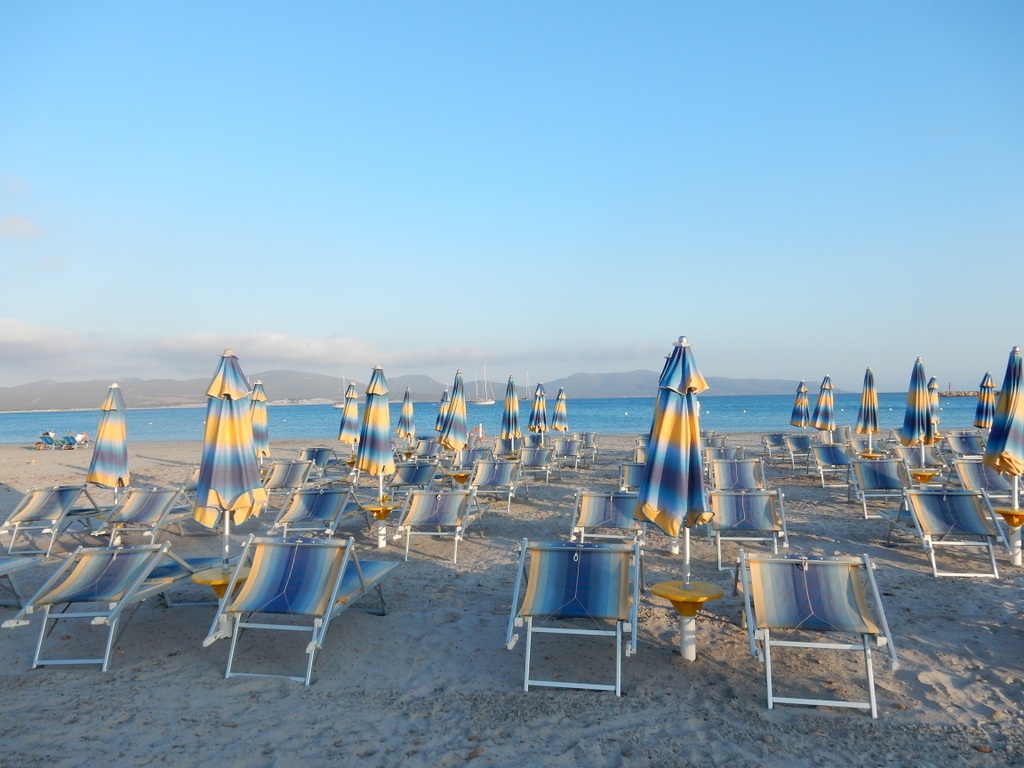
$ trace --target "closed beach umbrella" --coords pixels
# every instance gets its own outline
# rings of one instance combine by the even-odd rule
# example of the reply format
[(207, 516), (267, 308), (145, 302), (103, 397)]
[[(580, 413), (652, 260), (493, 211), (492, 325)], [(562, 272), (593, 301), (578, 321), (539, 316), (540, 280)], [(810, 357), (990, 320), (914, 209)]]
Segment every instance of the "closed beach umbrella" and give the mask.
[(400, 437), (406, 438), (410, 447), (415, 437), (416, 432), (414, 418), (414, 408), (411, 393), (411, 389), (407, 387), (403, 398), (398, 425), (396, 429), (396, 434)]
[(101, 415), (92, 457), (86, 478), (86, 482), (115, 489), (115, 502), (117, 495), (116, 489), (126, 487), (130, 484), (130, 475), (128, 465), (125, 412), (125, 406), (120, 388), (115, 382), (109, 387), (107, 396), (101, 408)]
[(251, 418), (254, 449), (258, 460), (262, 465), (262, 459), (270, 456), (267, 407), (266, 403), (267, 398), (261, 381), (256, 381), (250, 396), (251, 406)]
[(906, 446), (921, 445), (921, 466), (924, 468), (925, 446), (933, 444), (936, 440), (935, 427), (932, 421), (927, 382), (921, 358), (916, 358), (907, 397), (907, 401), (903, 425), (898, 434), (900, 442)]
[(991, 429), (993, 425), (994, 414), (995, 410), (995, 388), (993, 379), (990, 372), (986, 372), (979, 386), (978, 400), (973, 425), (981, 429)]
[(457, 370), (455, 377), (450, 401), (446, 409), (438, 440), (441, 445), (451, 451), (463, 450), (468, 444), (466, 405), (462, 372)]
[(567, 432), (569, 430), (566, 405), (566, 397), (563, 388), (559, 388), (553, 409), (551, 424), (551, 431)]
[(224, 352), (207, 393), (207, 407), (204, 440), (193, 511), (194, 519), (210, 529), (223, 523), (225, 563), (228, 558), (230, 524), (237, 525), (260, 512), (267, 502), (267, 495), (262, 485), (254, 448), (250, 410), (250, 388), (234, 353), (229, 349)]
[(519, 400), (514, 381), (511, 375), (507, 384), (503, 407), (500, 438), (504, 440), (512, 440), (511, 447), (515, 451), (515, 440), (522, 438), (519, 422)]
[(937, 378), (933, 377), (928, 382), (929, 413), (935, 433), (935, 441), (939, 440), (938, 426), (940, 422), (940, 413), (939, 386)]
[(860, 407), (854, 431), (859, 434), (867, 434), (869, 452), (872, 448), (873, 435), (879, 433), (878, 422), (878, 397), (872, 369), (868, 367), (865, 372), (862, 389)]
[(808, 391), (804, 381), (801, 381), (797, 389), (794, 405), (791, 415), (790, 424), (797, 427), (806, 428), (809, 423), (809, 402), (807, 393)]
[(685, 532), (685, 583), (690, 584), (689, 527), (709, 521), (710, 515), (706, 499), (699, 424), (699, 403), (695, 395), (707, 389), (707, 383), (697, 368), (691, 349), (685, 338), (680, 337), (662, 372), (654, 410), (654, 419), (638, 493), (638, 506), (634, 517), (654, 524), (670, 537), (678, 537), (681, 531)]
[(450, 395), (449, 390), (445, 387), (438, 405), (438, 413), (435, 422), (434, 430), (439, 432), (442, 430), (445, 418), (450, 402)]
[(383, 475), (394, 472), (394, 460), (390, 435), (390, 418), (388, 400), (388, 389), (382, 368), (378, 365), (373, 371), (366, 392), (366, 399), (354, 465), (356, 469), (369, 475), (378, 477), (378, 500), (383, 497)]
[(546, 395), (544, 387), (542, 383), (538, 383), (534, 395), (528, 427), (528, 430), (541, 436), (541, 443), (543, 446), (543, 435), (548, 430), (546, 410)]
[(345, 393), (338, 437), (340, 442), (350, 445), (358, 444), (360, 425), (358, 411), (358, 396), (354, 383), (349, 383)]
[[(982, 459), (983, 463), (999, 472), (1013, 477), (1012, 509), (1019, 509), (1019, 493), (1020, 477), (1024, 472), (1024, 366), (1019, 348), (1015, 346), (1011, 352), (997, 402), (992, 426)], [(1021, 548), (1021, 527), (1011, 528), (1011, 555), (1014, 565), (1020, 565), (1022, 561)]]
[(835, 429), (833, 388), (830, 378), (827, 374), (822, 381), (810, 425), (819, 431), (830, 432)]

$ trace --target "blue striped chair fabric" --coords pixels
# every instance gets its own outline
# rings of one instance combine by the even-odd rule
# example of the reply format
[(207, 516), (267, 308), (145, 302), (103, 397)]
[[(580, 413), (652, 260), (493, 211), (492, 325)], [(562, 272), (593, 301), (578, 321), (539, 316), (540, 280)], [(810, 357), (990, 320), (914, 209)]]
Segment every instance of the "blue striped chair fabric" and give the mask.
[(412, 537), (416, 535), (439, 536), (451, 536), (454, 542), (453, 555), (453, 562), (457, 562), (458, 545), (462, 539), (469, 524), (479, 516), (475, 498), (475, 492), (471, 490), (459, 489), (440, 491), (414, 491), (409, 495), (403, 508), (397, 528), (399, 535), (404, 534), (406, 538), (405, 560), (408, 560)]
[(722, 567), (722, 541), (748, 542), (755, 541), (771, 543), (773, 552), (777, 554), (780, 535), (785, 548), (789, 543), (781, 490), (753, 489), (749, 490), (712, 490), (708, 496), (713, 515), (709, 533), (715, 540), (719, 570), (730, 569), (731, 565)]
[[(7, 549), (8, 554), (44, 554), (49, 557), (58, 536), (75, 519), (84, 521), (100, 511), (83, 484), (30, 489), (19, 502), (0, 530), (0, 534), (11, 533), (11, 539)], [(35, 535), (48, 536), (45, 549), (15, 549), (21, 536), (27, 538)], [(89, 500), (89, 506), (77, 510), (75, 505), (83, 495)]]
[(279, 528), (283, 537), (298, 533), (306, 535), (317, 534), (333, 536), (341, 522), (356, 516), (363, 516), (369, 527), (369, 519), (351, 490), (347, 488), (317, 488), (298, 490), (291, 496), (270, 528), (268, 533), (275, 533)]
[[(994, 543), (998, 539), (1006, 540), (985, 495), (981, 492), (927, 489), (912, 489), (905, 492), (907, 503), (907, 514), (890, 520), (889, 536), (908, 515), (918, 539), (928, 555), (934, 576), (980, 576), (998, 578), (998, 566), (995, 558)], [(989, 556), (989, 570), (985, 572), (940, 571), (936, 557), (936, 550), (941, 547), (953, 548), (983, 548)]]
[(876, 511), (869, 511), (868, 502), (877, 502), (888, 503), (896, 500), (898, 506), (902, 505), (904, 490), (911, 484), (905, 465), (901, 459), (884, 459), (864, 460), (856, 459), (851, 462), (851, 479), (854, 498), (861, 501), (864, 519), (879, 519), (884, 516)]
[(722, 459), (712, 460), (710, 464), (712, 488), (719, 490), (759, 489), (764, 489), (766, 485), (763, 463), (760, 459), (748, 458), (741, 459)]

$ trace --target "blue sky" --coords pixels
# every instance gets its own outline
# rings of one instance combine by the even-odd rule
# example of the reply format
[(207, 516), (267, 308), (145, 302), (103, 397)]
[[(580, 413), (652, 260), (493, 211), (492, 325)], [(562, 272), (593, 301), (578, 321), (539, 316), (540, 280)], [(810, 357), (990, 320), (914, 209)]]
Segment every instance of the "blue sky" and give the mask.
[(0, 3), (0, 260), (6, 285), (0, 310), (0, 387), (44, 379), (192, 378), (211, 374), (224, 347), (233, 346), (247, 372), (286, 368), (366, 380), (375, 364), (391, 376), (419, 372), (446, 382), (460, 368), (471, 378), (486, 364), (490, 378), (545, 381), (581, 372), (658, 370), (677, 336), (687, 335), (704, 376), (831, 380), (841, 389), (857, 389), (868, 365), (882, 391), (906, 389), (915, 357), (944, 384), (973, 389), (988, 369), (1000, 380), (1011, 347), (1024, 343), (1020, 304), (1024, 258), (1024, 4), (1017, 2), (346, 2), (41, 2)]

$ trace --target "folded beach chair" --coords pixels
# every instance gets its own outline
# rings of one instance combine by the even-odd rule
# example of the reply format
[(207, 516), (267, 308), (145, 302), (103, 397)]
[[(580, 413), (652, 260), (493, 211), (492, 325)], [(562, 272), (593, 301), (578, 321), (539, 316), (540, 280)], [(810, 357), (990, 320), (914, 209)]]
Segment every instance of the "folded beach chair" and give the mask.
[(9, 606), (13, 605), (19, 607), (23, 606), (23, 597), (16, 580), (15, 575), (19, 572), (44, 562), (45, 558), (21, 555), (14, 555), (10, 556), (0, 556), (0, 582), (4, 583), (6, 587), (13, 597), (9, 600), (0, 600), (0, 605)]
[[(852, 494), (850, 478), (850, 471), (851, 459), (847, 447), (840, 444), (815, 444), (810, 446), (811, 456), (820, 476), (822, 488), (833, 487), (845, 487), (847, 491), (847, 498), (850, 499)], [(842, 483), (826, 483), (826, 476), (842, 478)]]
[[(513, 649), (518, 639), (515, 628), (526, 626), (524, 689), (528, 691), (531, 685), (540, 686), (613, 691), (621, 696), (621, 666), (624, 633), (630, 635), (625, 650), (627, 656), (636, 653), (637, 610), (640, 580), (640, 544), (540, 542), (523, 539), (506, 638), (506, 648)], [(531, 673), (534, 634), (601, 637), (614, 638), (615, 674), (613, 683), (567, 680), (562, 678), (546, 680), (534, 678)], [(594, 669), (594, 661), (584, 647), (574, 648), (571, 658), (575, 669)], [(522, 605), (518, 598), (523, 592)]]
[[(20, 537), (28, 538), (34, 536), (47, 537), (45, 549), (17, 549), (19, 554), (44, 554), (49, 557), (57, 536), (75, 521), (83, 522), (100, 511), (84, 485), (76, 485), (31, 489), (25, 495), (0, 529), (0, 535), (11, 533), (11, 538), (7, 552), (14, 554)], [(88, 506), (76, 507), (76, 503), (84, 496), (88, 501)]]
[[(912, 489), (905, 491), (907, 509), (888, 517), (890, 524), (888, 539), (897, 528), (908, 528), (915, 534), (929, 558), (934, 576), (999, 578), (994, 549), (995, 541), (1003, 536), (987, 498), (980, 492), (930, 489)], [(985, 572), (940, 571), (936, 559), (936, 550), (941, 547), (960, 548), (982, 548), (988, 552), (990, 569)]]
[(763, 463), (761, 459), (746, 458), (733, 460), (723, 459), (713, 460), (710, 464), (710, 470), (711, 488), (721, 490), (762, 489), (766, 488), (766, 483)]
[(714, 537), (717, 552), (718, 570), (732, 569), (734, 565), (722, 566), (722, 541), (771, 543), (773, 553), (777, 554), (780, 536), (784, 547), (789, 548), (788, 533), (783, 503), (783, 493), (779, 490), (713, 490), (708, 495), (713, 515), (709, 535)]
[(400, 514), (400, 520), (397, 527), (397, 534), (406, 536), (405, 560), (408, 560), (412, 536), (423, 535), (435, 537), (450, 536), (454, 540), (453, 563), (457, 562), (458, 543), (463, 539), (467, 528), (479, 515), (474, 492), (470, 490), (459, 489), (441, 491), (417, 490), (410, 493)]
[(503, 498), (509, 508), (517, 489), (520, 478), (521, 470), (519, 462), (515, 460), (496, 459), (477, 462), (472, 476), (468, 482), (469, 487), (475, 490), (478, 498), (483, 497)]
[[(832, 557), (753, 555), (741, 551), (738, 577), (744, 600), (744, 614), (752, 653), (764, 662), (768, 708), (773, 710), (775, 703), (856, 708), (869, 710), (873, 718), (878, 718), (871, 647), (873, 639), (887, 649), (892, 669), (897, 668), (898, 662), (869, 557)], [(773, 650), (781, 647), (814, 650), (854, 651), (863, 655), (867, 700), (858, 700), (776, 695), (773, 674)], [(816, 640), (822, 633), (827, 633), (824, 641)]]
[(551, 446), (542, 448), (527, 448), (520, 451), (519, 459), (524, 492), (528, 498), (529, 480), (543, 477), (544, 484), (548, 486), (554, 457), (554, 450)]
[(621, 491), (626, 492), (630, 492), (638, 490), (641, 482), (645, 465), (643, 462), (625, 462), (619, 464), (619, 486)]
[(175, 502), (182, 493), (179, 489), (152, 488), (152, 489), (131, 489), (109, 510), (101, 514), (99, 527), (92, 534), (99, 536), (108, 535), (112, 546), (120, 545), (122, 536), (127, 533), (139, 533), (149, 537), (153, 541), (157, 531), (166, 520)]
[(792, 468), (796, 470), (797, 464), (797, 459), (802, 459), (803, 466), (808, 472), (810, 467), (811, 454), (810, 450), (813, 440), (809, 434), (789, 434), (785, 435), (784, 440), (787, 452), (790, 459)]
[(878, 519), (884, 516), (876, 510), (869, 511), (868, 503), (882, 502), (889, 504), (895, 502), (897, 507), (902, 506), (904, 490), (911, 485), (904, 461), (897, 459), (884, 459), (864, 460), (856, 459), (851, 462), (851, 476), (853, 497), (862, 503), (864, 519)]
[(263, 480), (263, 487), (267, 493), (268, 503), (276, 496), (286, 497), (291, 493), (305, 486), (313, 469), (313, 462), (308, 460), (274, 460), (266, 471)]
[[(79, 547), (70, 554), (53, 574), (13, 618), (3, 622), (5, 628), (29, 625), (27, 616), (42, 609), (41, 627), (32, 662), (32, 668), (49, 665), (99, 664), (105, 672), (109, 667), (110, 657), (121, 630), (141, 602), (149, 597), (162, 596), (170, 589), (196, 572), (197, 568), (187, 561), (171, 556), (167, 542), (159, 545), (154, 544), (124, 547), (94, 548)], [(99, 656), (74, 658), (60, 657), (43, 658), (44, 643), (53, 634), (59, 635), (55, 642), (67, 645), (68, 636), (53, 631), (59, 621), (88, 620), (89, 625), (106, 627), (106, 637), (102, 652)], [(74, 653), (82, 653), (83, 638), (75, 636), (72, 640)]]
[(369, 513), (362, 508), (351, 488), (308, 488), (296, 491), (291, 496), (268, 531), (269, 536), (280, 535), (283, 539), (297, 534), (303, 537), (321, 535), (333, 537), (341, 523), (354, 517), (361, 516), (369, 529), (371, 524)]
[[(378, 607), (373, 611), (383, 616), (387, 609), (382, 590), (382, 580), (398, 563), (360, 560), (356, 555), (353, 539), (287, 540), (250, 537), (224, 594), (230, 596), (222, 600), (204, 647), (222, 638), (231, 638), (225, 676), (281, 677), (309, 684), (317, 654), (322, 648), (332, 620), (372, 591), (376, 593)], [(259, 630), (308, 633), (309, 642), (305, 645), (306, 667), (304, 675), (272, 673), (241, 672), (234, 669), (239, 640), (244, 630)]]

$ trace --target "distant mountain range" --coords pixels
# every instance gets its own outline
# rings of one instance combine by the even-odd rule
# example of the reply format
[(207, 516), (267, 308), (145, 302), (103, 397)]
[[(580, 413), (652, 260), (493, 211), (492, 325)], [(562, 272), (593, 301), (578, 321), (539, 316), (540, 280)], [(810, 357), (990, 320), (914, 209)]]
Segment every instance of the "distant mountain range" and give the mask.
[[(105, 399), (110, 381), (59, 382), (44, 380), (12, 387), (0, 387), (0, 411), (97, 409)], [(548, 396), (552, 400), (561, 386), (570, 398), (651, 397), (656, 393), (659, 374), (654, 371), (637, 371), (602, 374), (577, 373), (563, 379), (543, 382)], [(262, 381), (270, 403), (295, 402), (339, 402), (349, 381), (340, 378), (319, 374), (277, 370), (251, 375), (251, 381)], [(204, 405), (209, 378), (185, 380), (160, 379), (150, 380), (127, 379), (118, 381), (128, 408), (149, 408)], [(795, 392), (797, 382), (771, 379), (735, 379), (708, 376), (709, 389), (703, 396), (729, 395), (788, 394)], [(421, 374), (387, 378), (392, 400), (401, 400), (408, 386), (416, 402), (437, 402), (448, 385)], [(504, 397), (506, 382), (491, 382), (499, 404)], [(517, 387), (523, 399), (532, 399), (535, 384)], [(474, 397), (474, 381), (465, 383), (467, 399)], [(355, 382), (357, 391), (362, 399), (366, 382)]]

